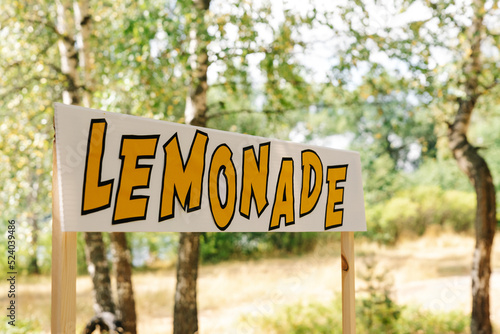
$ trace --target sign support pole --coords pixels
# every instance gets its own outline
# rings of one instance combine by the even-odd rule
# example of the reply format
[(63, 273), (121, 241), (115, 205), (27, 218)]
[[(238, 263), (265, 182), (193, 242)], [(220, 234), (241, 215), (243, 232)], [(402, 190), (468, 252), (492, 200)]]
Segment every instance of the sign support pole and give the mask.
[(354, 232), (341, 232), (341, 254), (342, 276), (342, 322), (343, 334), (353, 334), (356, 332), (355, 327), (355, 278), (354, 255)]
[(60, 197), (58, 181), (57, 162), (56, 146), (54, 140), (53, 151), (52, 217), (52, 280), (51, 303), (51, 332), (54, 333), (74, 334), (76, 330), (76, 271), (77, 232), (62, 232), (61, 228), (60, 213)]

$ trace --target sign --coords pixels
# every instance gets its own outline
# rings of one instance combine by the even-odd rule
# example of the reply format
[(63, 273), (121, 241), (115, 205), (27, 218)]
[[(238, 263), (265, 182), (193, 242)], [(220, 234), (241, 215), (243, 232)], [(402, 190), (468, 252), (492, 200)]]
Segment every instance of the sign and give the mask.
[(288, 231), (366, 231), (360, 158), (358, 153), (208, 129), (55, 103), (55, 116), (57, 170), (61, 226), (63, 231), (154, 231), (243, 232)]

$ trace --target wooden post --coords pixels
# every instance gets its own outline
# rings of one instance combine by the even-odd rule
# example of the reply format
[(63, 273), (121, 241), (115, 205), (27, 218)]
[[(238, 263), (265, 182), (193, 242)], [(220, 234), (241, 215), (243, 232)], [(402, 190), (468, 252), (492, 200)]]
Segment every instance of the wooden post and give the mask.
[(354, 232), (341, 232), (341, 252), (342, 274), (342, 322), (343, 334), (353, 334), (356, 332), (355, 327), (355, 278), (354, 255)]
[(60, 197), (58, 184), (57, 161), (56, 147), (54, 140), (53, 151), (53, 178), (52, 201), (52, 277), (51, 312), (51, 333), (75, 334), (76, 328), (76, 253), (77, 247), (76, 236), (76, 232), (61, 232), (60, 209)]

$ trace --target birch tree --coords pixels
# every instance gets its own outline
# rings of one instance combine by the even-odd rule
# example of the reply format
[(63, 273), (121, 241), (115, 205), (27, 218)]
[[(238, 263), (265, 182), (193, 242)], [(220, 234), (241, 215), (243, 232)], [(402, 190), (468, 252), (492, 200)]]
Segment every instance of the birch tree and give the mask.
[[(179, 243), (177, 269), (177, 279), (175, 295), (174, 316), (174, 334), (185, 334), (198, 332), (197, 299), (197, 283), (199, 256), (200, 235), (196, 232), (185, 232), (180, 235)], [(208, 88), (207, 77), (208, 62), (207, 41), (201, 37), (206, 34), (206, 26), (203, 22), (211, 0), (194, 0), (195, 11), (200, 23), (191, 27), (189, 34), (190, 43), (189, 47), (191, 74), (190, 90), (186, 101), (185, 114), (185, 120), (187, 124), (205, 127), (207, 120), (207, 92)]]
[[(169, 22), (169, 27), (177, 27), (178, 31), (167, 31), (170, 38), (168, 45), (178, 53), (180, 62), (185, 66), (189, 90), (184, 109), (184, 121), (188, 124), (195, 126), (220, 128), (229, 125), (234, 129), (236, 119), (243, 114), (255, 115), (255, 119), (243, 121), (238, 126), (256, 126), (260, 132), (266, 127), (272, 129), (274, 136), (279, 136), (277, 123), (283, 126), (283, 122), (272, 122), (279, 117), (287, 118), (304, 108), (309, 108), (313, 91), (301, 74), (302, 68), (293, 56), (293, 49), (302, 44), (295, 38), (300, 35), (300, 26), (307, 26), (309, 18), (285, 9), (283, 13), (284, 18), (270, 24), (270, 6), (264, 5), (256, 8), (250, 3), (242, 1), (232, 1), (226, 7), (219, 4), (224, 10), (210, 8), (213, 4), (211, 0), (178, 1), (176, 14), (180, 16), (180, 22)], [(196, 282), (197, 280), (200, 246), (200, 233), (181, 233), (179, 243), (174, 313), (174, 333), (195, 333), (198, 329)], [(257, 93), (251, 78), (249, 60), (254, 54), (261, 58), (256, 67), (262, 72), (265, 82)], [(215, 63), (226, 70), (218, 73), (213, 85), (215, 93), (209, 104), (209, 86), (207, 75), (209, 66)], [(265, 96), (264, 112), (258, 108), (250, 101), (260, 94)], [(236, 39), (228, 32), (236, 27), (238, 32)], [(265, 32), (260, 35), (256, 28), (258, 24)], [(293, 122), (286, 124), (292, 126)]]
[(117, 315), (121, 322), (125, 333), (132, 334), (137, 334), (137, 320), (134, 293), (133, 294), (131, 257), (126, 235), (124, 232), (111, 232), (111, 241), (113, 257), (113, 264), (115, 272), (117, 293)]
[[(131, 278), (131, 262), (125, 235), (121, 233), (112, 233), (111, 238), (117, 282), (118, 307), (116, 308), (113, 300), (110, 277), (105, 245), (101, 232), (85, 232), (87, 266), (94, 285), (94, 310), (97, 316), (106, 312), (116, 315), (121, 319), (126, 333), (136, 334), (136, 321), (135, 306)], [(91, 63), (92, 59), (89, 44), (91, 16), (89, 12), (89, 4), (88, 0), (73, 1), (73, 10), (71, 11), (70, 2), (57, 2), (58, 15), (59, 47), (61, 58), (61, 70), (66, 75), (68, 83), (63, 95), (64, 102), (70, 104), (81, 104), (86, 107), (90, 107), (92, 98)], [(75, 34), (70, 34), (70, 20), (74, 17)]]
[[(75, 6), (77, 15), (74, 15), (70, 0), (59, 0), (56, 2), (57, 10), (57, 30), (59, 37), (58, 44), (61, 60), (61, 72), (66, 77), (65, 87), (63, 93), (63, 102), (67, 104), (73, 104), (80, 105), (82, 100), (82, 95), (78, 71), (79, 65), (79, 52), (82, 56), (89, 51), (85, 51), (82, 36), (82, 31), (88, 29), (88, 25), (82, 25), (81, 16), (82, 8), (88, 8), (88, 1), (81, 8), (75, 1)], [(115, 313), (115, 306), (112, 298), (111, 287), (111, 283), (108, 264), (106, 259), (105, 246), (100, 232), (85, 232), (86, 255), (88, 270), (93, 282), (94, 287), (93, 291), (94, 295), (94, 310), (96, 314), (106, 312)], [(76, 30), (78, 30), (80, 45), (79, 44), (80, 53), (77, 47), (76, 38), (77, 34)], [(88, 9), (83, 9), (84, 13)], [(90, 103), (87, 99), (86, 104)]]

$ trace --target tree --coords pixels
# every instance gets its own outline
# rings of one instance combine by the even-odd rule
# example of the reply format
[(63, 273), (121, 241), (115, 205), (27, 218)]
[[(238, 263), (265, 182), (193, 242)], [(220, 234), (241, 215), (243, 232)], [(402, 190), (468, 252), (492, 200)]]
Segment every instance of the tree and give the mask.
[(118, 319), (120, 319), (125, 333), (133, 334), (137, 334), (136, 313), (135, 302), (132, 283), (131, 258), (126, 235), (124, 232), (114, 232), (110, 234), (111, 236), (111, 241), (113, 257), (113, 263), (115, 270), (115, 274), (117, 286), (117, 303)]
[[(0, 202), (5, 203), (1, 213), (3, 224), (10, 220), (15, 219), (19, 227), (19, 239), (28, 241), (29, 245), (20, 249), (16, 263), (21, 271), (26, 268), (29, 273), (43, 272), (51, 268), (48, 260), (45, 233), (50, 223), (50, 185), (51, 175), (45, 171), (51, 170), (51, 156), (50, 151), (52, 134), (50, 117), (46, 113), (51, 110), (51, 99), (59, 95), (56, 88), (45, 85), (43, 80), (50, 80), (56, 75), (46, 62), (50, 55), (49, 49), (56, 41), (53, 34), (31, 21), (32, 17), (22, 15), (21, 4), (1, 3), (0, 8), (0, 51), (1, 55), (0, 72), (0, 135), (2, 139), (0, 143), (0, 177), (3, 183), (0, 192)], [(37, 11), (44, 12), (44, 7), (38, 6)], [(38, 247), (42, 243), (43, 247)]]
[[(121, 233), (115, 233), (111, 235), (111, 240), (116, 271), (118, 296), (118, 307), (116, 311), (111, 291), (111, 283), (105, 245), (101, 232), (85, 232), (86, 250), (86, 256), (88, 267), (94, 286), (94, 309), (98, 319), (104, 319), (104, 313), (115, 317), (118, 310), (118, 319), (122, 320), (126, 333), (136, 334), (136, 319), (135, 306), (131, 278), (131, 262), (125, 235)], [(90, 31), (91, 16), (89, 12), (89, 0), (81, 0), (73, 2), (73, 11), (69, 8), (70, 2), (57, 2), (58, 16), (59, 49), (61, 56), (61, 70), (67, 79), (67, 84), (63, 94), (63, 101), (68, 104), (81, 104), (90, 108), (92, 96), (91, 91), (92, 87), (90, 69), (92, 60), (90, 53), (88, 42)], [(70, 34), (68, 26), (70, 22), (71, 12), (74, 16), (76, 34)], [(114, 326), (115, 320), (110, 323)]]
[[(340, 60), (334, 71), (340, 83), (353, 76), (354, 68), (366, 75), (372, 75), (381, 69), (389, 70), (394, 77), (401, 78), (401, 86), (406, 88), (406, 98), (415, 101), (413, 114), (433, 110), (436, 121), (436, 131), (447, 119), (449, 124), (447, 132), (448, 144), (459, 166), (473, 184), (477, 197), (477, 205), (475, 222), (476, 242), (472, 266), (472, 310), (471, 333), (492, 333), (489, 315), (489, 282), (491, 270), (491, 247), (495, 233), (496, 219), (496, 203), (494, 183), (488, 165), (478, 152), (478, 148), (469, 141), (468, 132), (473, 112), (484, 107), (481, 102), (490, 99), (497, 101), (499, 70), (497, 65), (499, 60), (500, 42), (497, 25), (500, 15), (497, 2), (475, 0), (470, 3), (438, 0), (422, 2), (405, 1), (382, 8), (371, 2), (350, 3), (339, 7), (339, 11), (330, 18), (338, 14), (343, 20), (343, 28), (334, 27), (331, 20), (324, 21), (339, 36), (345, 38), (347, 46), (337, 54)], [(395, 95), (397, 91), (391, 90), (391, 94)]]
[(194, 333), (198, 332), (197, 293), (197, 282), (199, 255), (199, 233), (195, 232), (184, 232), (180, 234), (179, 243), (177, 267), (177, 274), (174, 309), (174, 333)]
[(65, 88), (63, 92), (63, 102), (67, 104), (72, 104), (79, 105), (81, 101), (81, 97), (78, 74), (78, 51), (76, 48), (76, 44), (74, 30), (73, 26), (74, 22), (71, 7), (71, 2), (67, 0), (59, 0), (56, 2), (57, 10), (57, 24), (56, 31), (59, 37), (58, 42), (60, 57), (60, 71), (65, 77)]
[[(177, 277), (174, 310), (174, 334), (189, 334), (198, 332), (198, 327), (196, 285), (198, 272), (200, 235), (196, 232), (185, 232), (180, 234), (179, 243), (177, 269)], [(194, 0), (195, 12), (197, 17), (201, 18), (198, 24), (192, 26), (189, 32), (190, 42), (190, 53), (191, 80), (190, 84), (191, 88), (187, 97), (185, 111), (185, 120), (187, 124), (205, 127), (207, 122), (207, 92), (208, 88), (207, 77), (208, 64), (207, 41), (201, 38), (205, 35), (206, 27), (204, 18), (209, 8), (210, 0)]]
[[(262, 134), (267, 126), (276, 138), (284, 133), (288, 138), (289, 128), (282, 125), (286, 122), (292, 126), (297, 122), (296, 115), (310, 104), (313, 99), (311, 87), (303, 78), (302, 67), (298, 65), (293, 55), (294, 48), (302, 45), (296, 38), (295, 34), (300, 35), (300, 25), (307, 25), (308, 18), (304, 18), (290, 10), (284, 10), (284, 19), (270, 22), (269, 16), (271, 12), (269, 3), (256, 8), (246, 1), (232, 1), (229, 8), (219, 12), (211, 7), (211, 0), (180, 1), (176, 9), (179, 13), (177, 25), (169, 24), (179, 30), (177, 36), (174, 31), (167, 31), (169, 36), (173, 36), (169, 45), (177, 50), (187, 69), (186, 74), (190, 86), (185, 105), (184, 122), (195, 126), (223, 128), (226, 123), (234, 131), (236, 119), (242, 115), (258, 115), (252, 125)], [(199, 257), (200, 233), (181, 233), (179, 241), (174, 317), (174, 333), (192, 333), (198, 330), (196, 298), (196, 285)], [(265, 79), (264, 84), (257, 89), (249, 74), (254, 70), (249, 67), (250, 58), (257, 55), (261, 58), (257, 65)], [(217, 73), (216, 78), (210, 86), (207, 78), (208, 68), (212, 64), (226, 69)], [(269, 43), (258, 32), (257, 24), (273, 37)], [(261, 109), (255, 106), (254, 100), (260, 95), (265, 101)], [(249, 127), (250, 120), (246, 119), (237, 125)], [(238, 32), (236, 38), (227, 32), (235, 28)], [(283, 117), (280, 122), (272, 122), (279, 117)], [(277, 131), (281, 125), (284, 129)], [(210, 96), (210, 88), (214, 92)]]
[[(59, 0), (56, 2), (57, 10), (57, 24), (56, 31), (59, 37), (58, 43), (61, 62), (60, 72), (65, 76), (65, 87), (63, 93), (63, 103), (81, 105), (82, 97), (79, 73), (79, 51), (76, 47), (76, 35), (75, 30), (80, 30), (80, 35), (86, 26), (82, 26), (77, 14), (75, 23), (74, 11), (71, 8), (71, 2), (67, 0)], [(93, 282), (94, 302), (94, 310), (96, 314), (106, 312), (115, 313), (115, 306), (112, 297), (108, 262), (106, 258), (106, 249), (100, 232), (85, 232), (86, 254), (88, 270)], [(87, 12), (89, 9), (80, 10), (76, 13)], [(84, 49), (85, 44), (81, 44), (79, 49)], [(88, 6), (88, 1), (83, 4)], [(81, 54), (88, 52), (83, 50)]]
[(85, 249), (88, 271), (93, 283), (94, 309), (95, 314), (98, 315), (104, 312), (115, 314), (115, 305), (112, 296), (111, 282), (108, 263), (106, 256), (106, 250), (101, 232), (84, 232), (85, 242)]
[[(490, 170), (485, 160), (478, 152), (478, 148), (470, 143), (467, 135), (472, 115), (479, 97), (498, 83), (497, 72), (492, 78), (483, 78), (488, 71), (484, 61), (481, 48), (485, 43), (487, 29), (484, 20), (487, 9), (485, 1), (475, 0), (472, 5), (474, 14), (471, 24), (466, 31), (470, 52), (463, 66), (465, 96), (458, 98), (458, 107), (453, 121), (449, 126), (448, 136), (450, 148), (461, 170), (466, 174), (473, 185), (476, 193), (476, 216), (474, 225), (476, 233), (476, 241), (472, 267), (472, 310), (471, 333), (492, 333), (492, 327), (490, 317), (490, 296), (489, 291), (491, 271), (491, 251), (496, 228), (496, 197), (495, 188)], [(486, 80), (488, 86), (484, 87), (484, 79)], [(497, 52), (500, 45), (497, 43)]]

